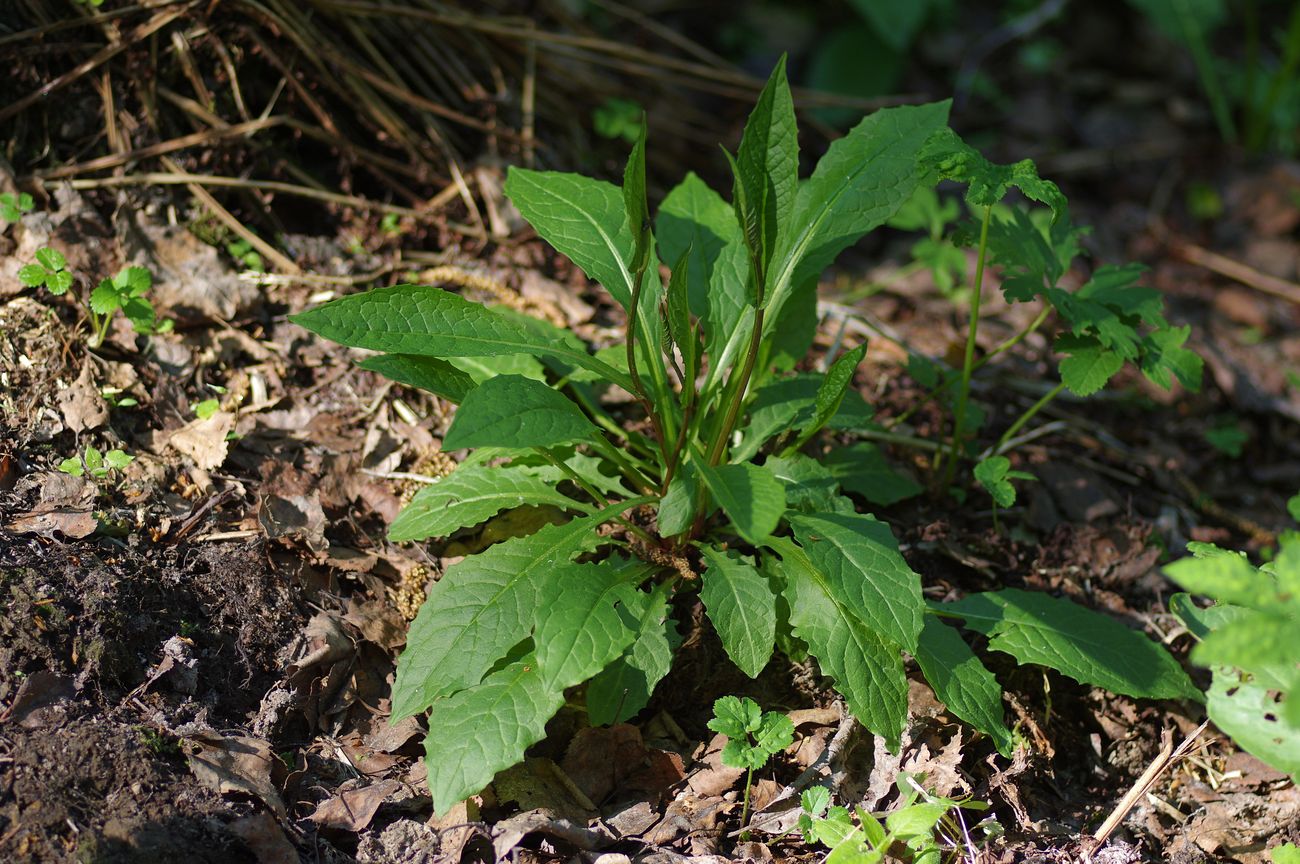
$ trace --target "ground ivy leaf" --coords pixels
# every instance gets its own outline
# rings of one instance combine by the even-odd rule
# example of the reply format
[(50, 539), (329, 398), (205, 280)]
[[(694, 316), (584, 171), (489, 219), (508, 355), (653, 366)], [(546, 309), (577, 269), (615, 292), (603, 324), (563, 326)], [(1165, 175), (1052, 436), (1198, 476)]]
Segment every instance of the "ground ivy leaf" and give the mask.
[(919, 576), (907, 564), (898, 551), (897, 542), (888, 525), (863, 514), (790, 514), (789, 521), (800, 546), (834, 591), (836, 601), (887, 639), (909, 651), (914, 650), (921, 630), (924, 607)]
[(534, 641), (537, 647), (535, 653), (548, 687), (560, 691), (586, 681), (619, 657), (636, 638), (646, 595), (637, 590), (636, 583), (649, 574), (650, 566), (617, 559), (608, 559), (599, 563), (563, 565), (551, 571), (539, 595)]
[(636, 249), (634, 230), (627, 222), (624, 197), (619, 187), (577, 174), (535, 171), (511, 165), (504, 188), (505, 193), (542, 238), (578, 265), (589, 278), (603, 285), (626, 311), (630, 305), (633, 283), (632, 265)]
[(700, 596), (729, 657), (749, 678), (756, 678), (772, 657), (776, 624), (775, 598), (766, 578), (758, 572), (752, 561), (733, 552), (725, 552), (710, 546), (701, 546), (701, 552), (707, 567), (701, 578)]
[(530, 656), (508, 665), (489, 676), (480, 684), (438, 702), (431, 713), (425, 741), (428, 782), (436, 814), (446, 814), (454, 804), (483, 789), (497, 772), (520, 762), (527, 748), (544, 737), (546, 723), (564, 703), (563, 692), (550, 687), (536, 659)]
[(544, 383), (518, 375), (501, 375), (485, 381), (465, 396), (444, 438), (443, 445), (448, 450), (483, 446), (542, 447), (595, 439), (600, 433), (573, 401)]
[(607, 516), (596, 515), (542, 528), (532, 535), (501, 542), (450, 567), (432, 589), (408, 632), (406, 648), (399, 659), (393, 693), (392, 717), (393, 721), (421, 712), (439, 698), (478, 684), (486, 672), (532, 630), (540, 585), (552, 570), (604, 541), (594, 533)]
[(923, 487), (908, 475), (901, 473), (892, 467), (879, 447), (869, 442), (856, 442), (848, 446), (834, 448), (821, 459), (822, 463), (845, 490), (858, 494), (870, 502), (882, 506), (888, 506), (899, 501), (916, 496), (923, 491)]
[(1078, 396), (1088, 396), (1102, 389), (1123, 366), (1124, 358), (1119, 354), (1106, 348), (1091, 336), (1075, 336), (1066, 334), (1057, 338), (1055, 350), (1068, 356), (1060, 361), (1059, 368), (1062, 379), (1071, 392)]
[(964, 617), (965, 626), (990, 637), (989, 647), (1010, 654), (1022, 662), (1048, 666), (1079, 682), (1137, 698), (1185, 698), (1199, 700), (1201, 695), (1181, 667), (1165, 649), (1139, 632), (1132, 631), (1111, 618), (1071, 602), (1038, 592), (1005, 589), (968, 596), (960, 601), (944, 604), (944, 610)]
[(524, 354), (553, 357), (597, 373), (628, 390), (633, 387), (629, 378), (567, 342), (557, 343), (541, 337), (499, 314), (450, 292), (428, 286), (397, 285), (342, 297), (289, 318), (295, 323), (326, 338), (348, 346), (386, 352), (450, 358)]
[(537, 476), (529, 470), (511, 465), (496, 467), (476, 464), (459, 466), (452, 473), (433, 484), (422, 486), (389, 527), (388, 538), (395, 542), (418, 540), (447, 536), (459, 529), (476, 525), (504, 510), (525, 505), (547, 504), (570, 509), (577, 507), (577, 503), (557, 491), (552, 483)]
[(467, 373), (447, 362), (437, 358), (408, 354), (384, 354), (367, 358), (356, 365), (361, 368), (377, 372), (394, 381), (432, 393), (455, 404), (459, 404), (475, 385), (475, 381)]
[(749, 463), (740, 463), (711, 467), (702, 464), (697, 466), (697, 470), (718, 504), (730, 519), (737, 532), (749, 542), (757, 544), (772, 533), (785, 511), (785, 491), (781, 483), (765, 468)]
[(845, 699), (849, 709), (869, 730), (885, 739), (891, 750), (897, 752), (907, 712), (907, 683), (899, 647), (885, 640), (838, 601), (836, 592), (798, 546), (785, 537), (769, 544), (781, 557), (785, 583), (785, 595), (791, 607), (791, 622), (796, 636), (804, 642), (824, 673), (835, 680), (835, 688)]
[(923, 143), (947, 122), (950, 101), (883, 109), (867, 116), (844, 137), (832, 143), (808, 180), (797, 190), (790, 233), (778, 256), (781, 271), (773, 282), (775, 292), (819, 275), (841, 251), (884, 222), (911, 197), (919, 178), (916, 156)]
[(656, 685), (670, 670), (674, 652), (681, 641), (675, 623), (669, 616), (668, 596), (669, 584), (665, 582), (654, 590), (645, 602), (635, 640), (629, 649), (590, 681), (586, 694), (589, 723), (595, 726), (627, 721), (647, 705)]
[(954, 628), (941, 622), (933, 616), (926, 617), (914, 656), (937, 698), (944, 703), (952, 714), (990, 737), (1001, 755), (1010, 757), (1014, 748), (1012, 736), (1004, 721), (1001, 686)]

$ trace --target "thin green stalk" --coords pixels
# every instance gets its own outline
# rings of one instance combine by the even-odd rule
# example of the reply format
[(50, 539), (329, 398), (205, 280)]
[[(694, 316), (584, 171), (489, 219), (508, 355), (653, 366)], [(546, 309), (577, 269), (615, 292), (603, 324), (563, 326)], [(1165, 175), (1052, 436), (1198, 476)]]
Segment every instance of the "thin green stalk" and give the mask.
[(640, 471), (633, 466), (615, 446), (600, 436), (596, 436), (591, 440), (598, 450), (615, 464), (626, 479), (633, 483), (639, 493), (645, 495), (653, 495), (655, 487)]
[[(750, 793), (752, 782), (753, 769), (751, 766), (747, 771), (740, 824), (743, 829), (747, 829), (750, 798)], [(750, 837), (748, 830), (742, 830), (739, 838), (743, 841), (748, 841)]]
[[(663, 474), (661, 486), (661, 493), (666, 494), (681, 459), (685, 443), (689, 435), (689, 428), (694, 416), (694, 399), (689, 395), (683, 411), (681, 428), (673, 450)], [(692, 389), (688, 392), (693, 393), (693, 383), (689, 385)]]
[[(1048, 318), (1052, 310), (1051, 306), (1045, 305), (1032, 322), (1020, 331), (1002, 342), (975, 363), (972, 372), (977, 371), (1001, 354), (1013, 348), (1038, 329)], [(904, 422), (912, 416), (922, 407), (945, 391), (957, 379), (949, 378), (930, 390), (903, 413), (884, 424), (886, 429), (892, 429)]]
[(1065, 389), (1065, 383), (1061, 382), (1041, 397), (1016, 420), (1006, 431), (999, 440), (998, 445), (991, 451), (995, 455), (1002, 453), (1002, 449), (1024, 426), (1033, 417)]
[(717, 465), (726, 447), (726, 443), (735, 427), (750, 378), (755, 367), (762, 338), (764, 315), (763, 308), (757, 308), (750, 340), (743, 367), (736, 373), (737, 385), (733, 390), (722, 422), (717, 429), (706, 458), (710, 466)]
[[(973, 372), (982, 293), (982, 283), (986, 260), (988, 234), (991, 221), (992, 205), (986, 205), (981, 223), (976, 270), (971, 301), (970, 316), (958, 400), (955, 413), (950, 456), (944, 475), (942, 487), (946, 489), (951, 484), (963, 441), (971, 378)], [(935, 464), (936, 472), (939, 466)]]
[(664, 427), (651, 399), (646, 391), (638, 370), (636, 360), (636, 338), (638, 326), (641, 322), (640, 309), (640, 300), (644, 279), (645, 267), (643, 263), (635, 273), (626, 331), (626, 354), (630, 377), (634, 387), (634, 394), (641, 403), (652, 424), (658, 444), (663, 462), (668, 462), (667, 442), (664, 436)]

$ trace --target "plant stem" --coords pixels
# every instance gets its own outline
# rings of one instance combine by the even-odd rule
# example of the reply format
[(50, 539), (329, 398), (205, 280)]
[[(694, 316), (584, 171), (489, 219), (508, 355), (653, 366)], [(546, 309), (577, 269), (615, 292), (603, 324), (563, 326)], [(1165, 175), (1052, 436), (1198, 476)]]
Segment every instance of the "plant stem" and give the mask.
[(988, 234), (991, 220), (992, 206), (986, 205), (981, 224), (976, 271), (972, 292), (969, 323), (958, 399), (954, 420), (950, 457), (943, 476), (942, 487), (946, 489), (953, 477), (963, 441), (971, 377), (973, 372), (982, 293), (982, 283), (986, 260)]
[(1001, 454), (1006, 443), (1011, 440), (1019, 430), (1043, 408), (1064, 390), (1066, 386), (1064, 382), (1060, 382), (1056, 386), (1041, 397), (1016, 420), (1004, 433), (999, 440), (997, 446), (993, 448), (991, 456)]
[[(1031, 334), (1037, 331), (1050, 315), (1052, 307), (1046, 304), (1031, 323), (1017, 333), (1005, 340), (986, 354), (975, 363), (972, 372), (977, 371), (1001, 354), (1016, 346)], [(885, 423), (885, 429), (890, 430), (904, 422), (916, 413), (919, 409), (945, 391), (957, 379), (949, 378), (930, 390), (903, 413)]]
[(748, 815), (750, 800), (750, 794), (752, 783), (752, 776), (754, 768), (750, 767), (747, 771), (743, 801), (742, 809), (741, 822), (742, 831), (739, 836), (742, 841), (748, 841), (750, 836), (746, 829), (748, 824)]
[(662, 423), (644, 386), (636, 364), (636, 333), (641, 322), (640, 313), (640, 301), (645, 269), (644, 263), (635, 273), (626, 331), (626, 351), (629, 374), (634, 387), (634, 393), (651, 421), (659, 447), (661, 457), (664, 463), (668, 462), (667, 444)]
[(576, 484), (592, 498), (600, 509), (608, 507), (609, 503), (604, 496), (569, 466), (544, 447), (535, 447), (534, 449), (561, 471), (568, 479)]
[(636, 487), (637, 491), (644, 495), (654, 495), (654, 485), (638, 470), (629, 462), (617, 448), (601, 436), (596, 436), (591, 440), (598, 450), (615, 464), (629, 481)]
[(707, 463), (711, 466), (717, 465), (726, 447), (726, 443), (734, 429), (757, 358), (762, 339), (764, 316), (764, 308), (756, 308), (753, 328), (751, 332), (750, 341), (743, 366), (738, 373), (733, 373), (733, 379), (738, 382), (734, 390), (730, 387), (730, 380), (723, 396), (726, 406), (726, 413), (716, 432), (706, 456)]

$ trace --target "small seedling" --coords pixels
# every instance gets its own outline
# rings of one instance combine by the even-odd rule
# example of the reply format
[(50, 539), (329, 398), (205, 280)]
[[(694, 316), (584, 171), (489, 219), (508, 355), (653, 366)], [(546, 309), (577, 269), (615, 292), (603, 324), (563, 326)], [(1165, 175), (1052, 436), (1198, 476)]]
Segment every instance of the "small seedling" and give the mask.
[[(770, 758), (793, 742), (794, 725), (788, 716), (778, 712), (763, 712), (755, 701), (747, 697), (724, 696), (714, 703), (714, 716), (708, 723), (708, 728), (728, 737), (721, 754), (722, 763), (730, 767), (747, 769), (740, 824), (744, 827), (748, 822), (749, 801), (754, 771), (765, 766)], [(741, 833), (741, 839), (748, 839), (747, 833)]]
[(1233, 459), (1239, 458), (1242, 454), (1244, 445), (1248, 442), (1250, 436), (1246, 429), (1232, 417), (1221, 417), (1204, 430), (1205, 440), (1217, 451)]
[(380, 225), (380, 230), (384, 233), (393, 236), (402, 233), (400, 222), (400, 217), (395, 213), (387, 213), (381, 218)]
[(34, 206), (34, 200), (30, 194), (22, 193), (15, 195), (11, 193), (0, 194), (0, 221), (10, 223), (19, 221), (24, 213), (31, 211)]
[(225, 248), (228, 254), (248, 270), (256, 272), (266, 272), (262, 256), (254, 249), (249, 240), (241, 239), (227, 243)]
[(209, 398), (198, 403), (193, 406), (194, 413), (198, 419), (205, 420), (216, 414), (220, 407), (220, 401), (215, 398)]
[(994, 522), (996, 528), (997, 518), (997, 509), (1010, 507), (1015, 504), (1017, 493), (1011, 480), (1036, 480), (1035, 476), (1027, 472), (1011, 469), (1011, 462), (1007, 457), (998, 455), (988, 457), (976, 464), (973, 473), (975, 478), (991, 496), (994, 502)]
[(64, 255), (56, 250), (45, 247), (36, 251), (36, 262), (22, 267), (19, 272), (19, 279), (22, 284), (29, 287), (46, 287), (53, 295), (61, 295), (67, 292), (73, 282), (72, 274), (66, 270), (67, 261)]
[(597, 134), (608, 139), (620, 139), (633, 144), (639, 136), (642, 124), (643, 108), (637, 101), (618, 98), (609, 98), (592, 112), (593, 127)]
[(62, 472), (77, 477), (87, 474), (95, 478), (102, 478), (114, 471), (122, 470), (136, 458), (119, 449), (114, 449), (102, 454), (97, 448), (88, 445), (82, 456), (74, 456), (63, 460), (57, 468)]
[(112, 409), (133, 407), (139, 404), (137, 398), (127, 395), (123, 395), (126, 391), (121, 388), (113, 387), (106, 387), (101, 388), (100, 395), (108, 404)]

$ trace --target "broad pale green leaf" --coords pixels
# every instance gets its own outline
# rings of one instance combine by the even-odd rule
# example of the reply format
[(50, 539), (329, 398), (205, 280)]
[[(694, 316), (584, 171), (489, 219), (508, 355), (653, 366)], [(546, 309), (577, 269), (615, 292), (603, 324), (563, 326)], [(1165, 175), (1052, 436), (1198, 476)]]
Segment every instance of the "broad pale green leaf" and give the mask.
[[(507, 374), (515, 374), (541, 381), (547, 380), (546, 367), (534, 357), (526, 354), (510, 354), (481, 357), (457, 357), (446, 360), (449, 364), (469, 376), (473, 384), (479, 384), (498, 375)], [(574, 373), (574, 377), (584, 375), (599, 380), (601, 375), (583, 370)]]
[(1022, 662), (1048, 666), (1079, 682), (1137, 698), (1200, 699), (1201, 695), (1175, 660), (1157, 643), (1108, 617), (1071, 602), (1040, 593), (1013, 589), (971, 595), (957, 602), (945, 604), (944, 610), (965, 617), (965, 626), (990, 637), (989, 647), (1010, 654)]
[(747, 558), (709, 546), (702, 546), (701, 551), (707, 566), (701, 577), (700, 596), (729, 657), (748, 677), (755, 678), (767, 664), (773, 653), (776, 622), (775, 597), (766, 579)]
[(1203, 595), (1222, 602), (1257, 610), (1267, 609), (1277, 601), (1277, 586), (1270, 577), (1263, 575), (1242, 555), (1228, 552), (1180, 559), (1166, 566), (1163, 571), (1168, 577), (1190, 592)]
[(626, 721), (641, 711), (649, 701), (656, 685), (670, 670), (674, 651), (681, 641), (674, 621), (669, 617), (668, 586), (666, 582), (654, 590), (646, 602), (640, 620), (636, 639), (626, 652), (593, 678), (587, 688), (588, 719), (592, 726), (606, 725)]
[(1062, 379), (1071, 392), (1079, 396), (1088, 396), (1102, 389), (1123, 366), (1124, 358), (1119, 354), (1106, 348), (1091, 336), (1076, 336), (1065, 334), (1058, 338), (1055, 347), (1057, 351), (1068, 355), (1060, 361), (1059, 368)]
[(728, 694), (715, 700), (713, 708), (713, 716), (706, 724), (709, 729), (733, 739), (744, 739), (750, 732), (757, 731), (762, 721), (762, 711), (757, 702), (747, 696), (743, 698)]
[(901, 473), (890, 465), (883, 452), (875, 445), (869, 442), (856, 442), (846, 447), (834, 448), (822, 458), (822, 462), (845, 490), (858, 494), (870, 502), (882, 506), (888, 506), (899, 501), (916, 496), (923, 491), (923, 487), (908, 475)]
[(914, 650), (922, 627), (924, 608), (919, 575), (913, 571), (899, 553), (897, 543), (888, 525), (865, 515), (837, 514), (791, 514), (789, 520), (801, 547), (832, 589), (837, 602), (888, 640), (910, 651)]
[[(910, 198), (919, 178), (916, 157), (923, 143), (947, 122), (949, 101), (925, 105), (888, 108), (875, 112), (830, 146), (809, 179), (798, 187), (789, 234), (775, 260), (772, 304), (778, 308), (790, 286), (818, 276), (844, 249), (881, 224)], [(772, 320), (780, 320), (775, 311)]]
[(898, 749), (907, 712), (907, 683), (899, 647), (886, 641), (869, 626), (851, 613), (837, 598), (838, 592), (794, 543), (783, 538), (768, 545), (781, 555), (785, 582), (785, 595), (791, 607), (791, 622), (795, 632), (818, 661), (821, 671), (835, 681), (835, 688), (845, 699), (850, 711), (871, 731), (883, 737), (892, 751)]
[(40, 264), (27, 264), (20, 268), (18, 275), (21, 284), (28, 287), (36, 287), (46, 283), (46, 271)]
[(818, 513), (830, 512), (853, 513), (857, 510), (852, 501), (839, 493), (839, 483), (827, 468), (812, 458), (799, 453), (795, 453), (788, 457), (769, 457), (764, 464), (785, 486), (788, 510)]
[(696, 468), (715, 500), (729, 518), (738, 533), (749, 542), (757, 544), (772, 533), (785, 510), (785, 494), (783, 485), (765, 468), (749, 463), (739, 463), (711, 467), (701, 464)]
[(67, 262), (63, 253), (48, 247), (42, 247), (36, 251), (35, 258), (40, 265), (47, 270), (52, 271), (60, 270), (66, 267)]
[(489, 676), (480, 684), (438, 702), (430, 715), (428, 732), (425, 737), (427, 780), (436, 813), (445, 815), (453, 805), (484, 788), (497, 773), (521, 761), (527, 748), (544, 737), (546, 723), (564, 703), (563, 692), (550, 687), (535, 658), (530, 656), (508, 665)]
[(996, 680), (954, 628), (942, 623), (933, 616), (927, 616), (914, 655), (925, 677), (937, 696), (954, 715), (990, 737), (1001, 755), (1010, 757), (1014, 748), (1012, 736), (1005, 724), (1002, 703), (1002, 689)]
[(524, 354), (553, 357), (597, 373), (629, 390), (632, 386), (630, 379), (567, 342), (557, 344), (541, 338), (503, 316), (450, 292), (428, 286), (398, 285), (338, 298), (313, 309), (289, 317), (291, 321), (319, 335), (348, 346), (386, 352), (450, 358)]
[(576, 508), (577, 503), (555, 490), (554, 484), (538, 477), (529, 470), (512, 465), (497, 467), (476, 464), (467, 466), (463, 465), (436, 483), (423, 486), (390, 525), (389, 539), (396, 542), (445, 537), (462, 528), (477, 525), (503, 510), (521, 506), (547, 504), (562, 508)]
[(1231, 604), (1217, 603), (1203, 608), (1196, 605), (1190, 594), (1180, 592), (1169, 597), (1169, 608), (1198, 640), (1202, 639), (1212, 631), (1254, 614), (1252, 610)]
[(397, 720), (424, 710), (439, 698), (478, 684), (488, 670), (532, 630), (541, 585), (552, 570), (604, 542), (595, 531), (608, 516), (598, 515), (542, 528), (533, 535), (501, 542), (450, 567), (431, 590), (408, 633), (406, 648), (399, 659), (393, 693), (392, 718)]
[(646, 595), (636, 589), (636, 583), (650, 574), (651, 568), (641, 563), (611, 559), (594, 564), (569, 564), (558, 567), (549, 574), (539, 597), (535, 632), (536, 656), (548, 688), (561, 692), (592, 677), (620, 656), (638, 636), (639, 616), (644, 610)]
[(571, 173), (536, 171), (511, 165), (504, 188), (506, 194), (541, 237), (579, 266), (588, 277), (604, 286), (626, 311), (630, 307), (633, 277), (630, 269), (636, 253), (636, 240), (626, 218), (625, 201), (621, 190), (612, 184)]
[(681, 466), (671, 480), (658, 508), (658, 529), (661, 536), (674, 536), (689, 529), (694, 519), (697, 493), (698, 489), (692, 465), (688, 463)]
[(1249, 616), (1206, 635), (1191, 653), (1192, 662), (1202, 666), (1229, 665), (1251, 673), (1266, 671), (1271, 667), (1295, 669), (1300, 663), (1300, 641), (1296, 638), (1300, 630), (1300, 618), (1283, 614), (1272, 614), (1268, 612), (1252, 612)]
[(383, 354), (367, 358), (357, 365), (361, 368), (377, 372), (394, 381), (432, 393), (458, 405), (475, 385), (475, 381), (464, 371), (441, 359), (411, 354)]
[(600, 433), (573, 401), (542, 382), (516, 375), (502, 375), (485, 381), (465, 396), (444, 439), (443, 446), (449, 450), (485, 446), (521, 447), (534, 446), (544, 447), (596, 438)]
[(751, 253), (761, 260), (762, 272), (766, 272), (790, 219), (797, 185), (798, 157), (797, 126), (789, 87), (786, 78), (785, 59), (781, 56), (746, 123), (734, 165), (738, 187), (734, 205), (737, 218), (744, 230)]
[[(1288, 722), (1282, 706), (1274, 701), (1274, 695), (1268, 687), (1258, 682), (1244, 680), (1240, 673), (1229, 669), (1216, 669), (1207, 696), (1207, 713), (1212, 721), (1239, 746), (1271, 765), (1296, 777), (1300, 777), (1300, 722)], [(1291, 699), (1300, 698), (1300, 693), (1293, 690), (1287, 697)]]

